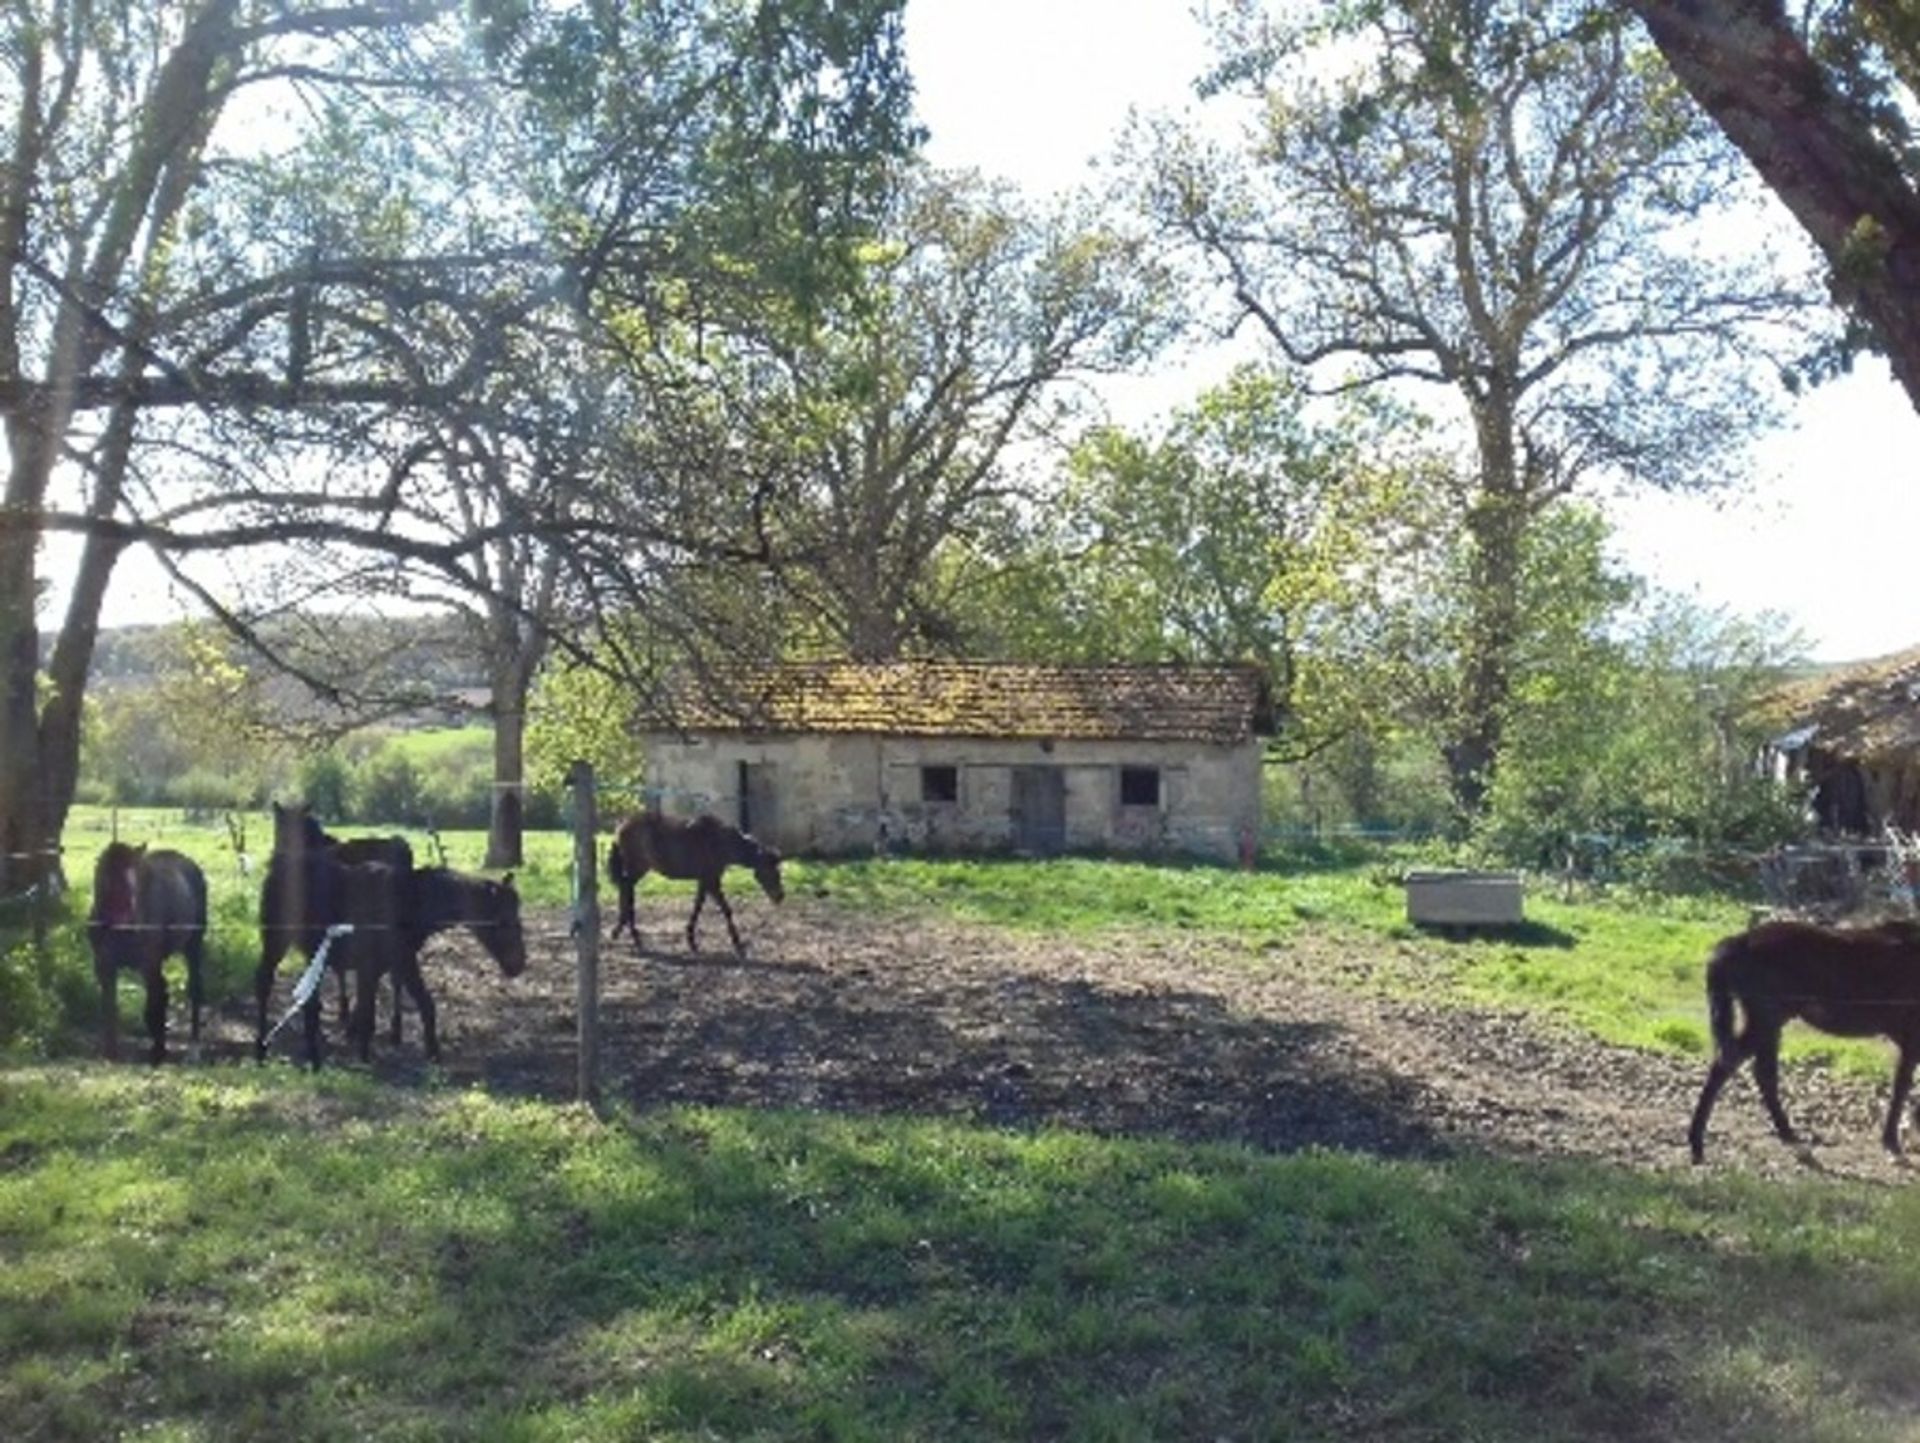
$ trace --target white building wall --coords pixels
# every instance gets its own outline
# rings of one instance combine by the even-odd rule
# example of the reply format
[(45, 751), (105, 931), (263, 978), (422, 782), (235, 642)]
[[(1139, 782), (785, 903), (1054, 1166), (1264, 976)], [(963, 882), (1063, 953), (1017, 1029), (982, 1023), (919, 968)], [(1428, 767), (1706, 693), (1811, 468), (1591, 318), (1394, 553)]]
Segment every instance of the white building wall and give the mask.
[[(930, 852), (1005, 851), (1013, 846), (1014, 768), (1026, 766), (1058, 767), (1063, 773), (1067, 849), (1184, 853), (1233, 860), (1259, 834), (1261, 783), (1259, 742), (1227, 746), (1195, 742), (1058, 741), (823, 735), (774, 736), (653, 734), (644, 737), (649, 798), (670, 814), (688, 815), (706, 811), (736, 824), (740, 819), (741, 765), (767, 768), (774, 818), (753, 817), (755, 835), (786, 852), (825, 854), (870, 851), (883, 846)], [(1121, 804), (1120, 769), (1151, 766), (1159, 772), (1159, 800), (1153, 807)], [(922, 767), (954, 767), (958, 795), (952, 802), (924, 800)]]

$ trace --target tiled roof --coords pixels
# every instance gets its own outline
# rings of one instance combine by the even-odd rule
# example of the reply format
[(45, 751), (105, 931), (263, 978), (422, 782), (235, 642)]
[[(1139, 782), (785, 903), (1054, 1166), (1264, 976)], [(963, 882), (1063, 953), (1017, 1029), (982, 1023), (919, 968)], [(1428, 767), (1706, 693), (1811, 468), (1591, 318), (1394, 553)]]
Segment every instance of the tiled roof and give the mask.
[(673, 689), (664, 709), (644, 722), (652, 730), (693, 732), (834, 733), (1036, 739), (1195, 740), (1233, 744), (1272, 730), (1271, 704), (1263, 675), (1253, 666), (1161, 664), (1079, 666), (927, 661), (867, 664), (837, 662), (803, 663), (740, 671), (704, 687), (685, 684)]
[(1766, 707), (1769, 714), (1778, 718), (1782, 731), (1809, 732), (1797, 741), (1841, 757), (1865, 758), (1920, 749), (1920, 647), (1798, 680), (1777, 692)]

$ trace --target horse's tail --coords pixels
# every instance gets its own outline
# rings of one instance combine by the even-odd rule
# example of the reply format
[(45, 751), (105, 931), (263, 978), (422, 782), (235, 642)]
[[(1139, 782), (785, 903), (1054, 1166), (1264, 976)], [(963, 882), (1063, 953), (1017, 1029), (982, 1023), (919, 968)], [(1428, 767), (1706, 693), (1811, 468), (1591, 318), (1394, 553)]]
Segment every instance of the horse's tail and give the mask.
[(1720, 942), (1710, 957), (1706, 973), (1709, 1020), (1718, 1065), (1729, 1070), (1738, 1066), (1738, 1038), (1735, 1032), (1735, 994), (1731, 974), (1742, 952), (1742, 939), (1737, 937)]
[(627, 880), (622, 848), (617, 837), (610, 843), (607, 855), (607, 863), (609, 878), (616, 886), (623, 886)]

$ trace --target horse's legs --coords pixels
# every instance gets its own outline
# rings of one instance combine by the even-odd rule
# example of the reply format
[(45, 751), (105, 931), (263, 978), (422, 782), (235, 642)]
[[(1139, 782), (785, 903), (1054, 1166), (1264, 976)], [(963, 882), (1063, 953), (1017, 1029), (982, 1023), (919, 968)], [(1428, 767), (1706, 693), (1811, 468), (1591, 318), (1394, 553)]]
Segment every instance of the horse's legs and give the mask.
[(1707, 1125), (1717, 1099), (1726, 1082), (1733, 1076), (1752, 1049), (1748, 1038), (1742, 1037), (1736, 1041), (1734, 1055), (1728, 1062), (1717, 1056), (1711, 1065), (1695, 1107), (1689, 1128), (1688, 1137), (1692, 1161), (1697, 1164), (1704, 1160), (1704, 1147)]
[(321, 990), (317, 985), (303, 1005), (302, 1014), (304, 1037), (308, 1064), (316, 1072), (321, 1066), (323, 1046), (321, 1019), (322, 1008)]
[(337, 983), (337, 1006), (339, 1026), (344, 1033), (350, 1027), (351, 1009), (347, 974), (344, 969), (336, 973)]
[(1895, 1070), (1893, 1092), (1883, 1132), (1883, 1144), (1888, 1152), (1899, 1158), (1903, 1151), (1900, 1139), (1900, 1126), (1903, 1109), (1911, 1091), (1916, 1062), (1920, 1062), (1920, 1049), (1913, 1042), (1902, 1040)]
[(268, 1027), (268, 1008), (277, 969), (287, 950), (288, 940), (284, 930), (276, 927), (262, 927), (262, 957), (256, 969), (254, 981), (257, 1009), (256, 1055), (259, 1060), (265, 1059)]
[(201, 1013), (204, 1003), (203, 975), (204, 971), (204, 933), (195, 933), (185, 943), (182, 950), (186, 961), (188, 994), (190, 1009), (190, 1039), (197, 1043), (200, 1036)]
[(637, 929), (636, 893), (639, 876), (644, 875), (644, 869), (635, 876), (622, 875), (617, 881), (618, 901), (616, 923), (608, 940), (617, 940), (624, 930), (632, 937), (636, 953), (644, 953), (644, 948)]
[(355, 973), (353, 1014), (348, 1033), (355, 1055), (361, 1062), (369, 1062), (381, 973), (381, 960), (375, 946), (365, 945), (361, 939), (356, 939), (355, 955), (352, 961)]
[(142, 967), (147, 996), (145, 1011), (145, 1020), (151, 1043), (149, 1055), (150, 1063), (157, 1065), (165, 1059), (165, 1037), (168, 997), (168, 992), (162, 959), (155, 959)]
[(437, 1061), (439, 1057), (437, 1038), (436, 1006), (426, 985), (416, 956), (401, 967), (396, 967), (394, 979), (396, 1016), (397, 1021), (400, 989), (403, 982), (420, 1015), (424, 1051), (429, 1060)]
[(403, 1038), (402, 1005), (402, 984), (400, 976), (396, 973), (392, 980), (393, 1001), (390, 1031), (390, 1042), (396, 1049), (401, 1045)]
[(104, 1056), (111, 1061), (118, 1061), (117, 1024), (117, 967), (96, 957), (95, 964), (96, 978), (100, 988), (102, 1008), (102, 1037)]
[(696, 933), (697, 923), (709, 890), (709, 884), (703, 880), (697, 884), (696, 900), (687, 925), (686, 933), (689, 951), (697, 953), (698, 949)]
[(1779, 1091), (1779, 1056), (1780, 1032), (1778, 1024), (1762, 1025), (1750, 1020), (1748, 1028), (1749, 1047), (1754, 1057), (1754, 1075), (1778, 1138), (1789, 1145), (1798, 1145), (1799, 1141), (1781, 1102)]
[(737, 956), (744, 960), (746, 953), (742, 940), (737, 930), (731, 909), (720, 884), (716, 882), (713, 888), (713, 895), (722, 911)]

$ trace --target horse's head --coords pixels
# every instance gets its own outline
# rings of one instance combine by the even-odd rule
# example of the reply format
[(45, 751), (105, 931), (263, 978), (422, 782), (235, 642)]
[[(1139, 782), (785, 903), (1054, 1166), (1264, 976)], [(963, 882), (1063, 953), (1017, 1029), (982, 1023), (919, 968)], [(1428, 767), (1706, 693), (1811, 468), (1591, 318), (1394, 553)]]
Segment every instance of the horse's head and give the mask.
[(781, 854), (774, 848), (762, 845), (756, 851), (751, 864), (754, 877), (766, 895), (776, 904), (784, 900), (784, 888), (781, 876)]
[(272, 804), (275, 853), (288, 854), (320, 849), (328, 840), (321, 825), (305, 803), (283, 804), (275, 800)]
[(518, 977), (525, 969), (527, 961), (520, 911), (520, 900), (513, 884), (512, 874), (508, 873), (500, 882), (485, 881), (481, 885), (470, 927), (486, 951), (493, 957), (506, 977)]
[(97, 859), (95, 868), (93, 920), (100, 925), (110, 927), (130, 926), (136, 921), (138, 910), (138, 872), (146, 850), (145, 845), (137, 846), (113, 840), (105, 846)]

